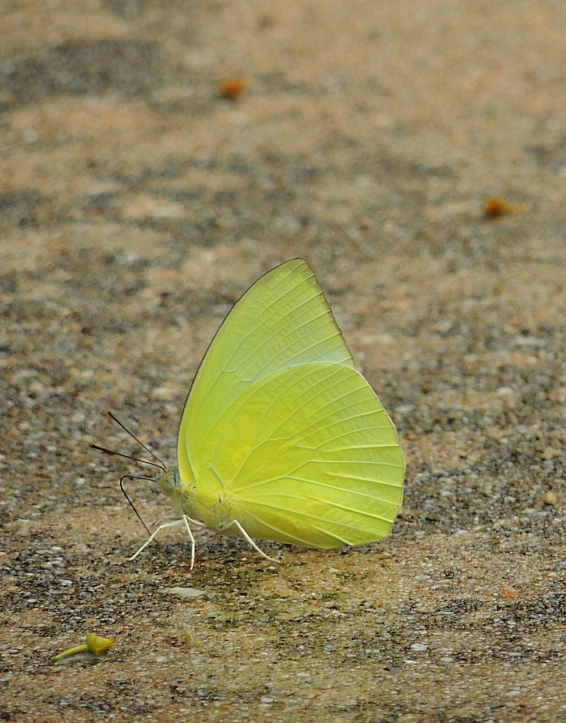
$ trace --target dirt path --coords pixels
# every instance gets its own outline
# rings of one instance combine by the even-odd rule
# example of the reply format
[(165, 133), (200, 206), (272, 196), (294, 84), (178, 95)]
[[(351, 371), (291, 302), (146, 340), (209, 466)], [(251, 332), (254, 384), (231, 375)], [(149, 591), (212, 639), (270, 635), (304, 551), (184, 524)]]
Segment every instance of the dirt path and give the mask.
[[(566, 144), (566, 11), (562, 2), (432, 0), (214, 3), (171, 0), (102, 0), (98, 3), (24, 0), (5, 4), (0, 31), (0, 284), (2, 615), (2, 721), (322, 721), (412, 723), (555, 721), (566, 718), (564, 416), (566, 401), (564, 361)], [(262, 272), (291, 257), (304, 256), (315, 270), (356, 359), (399, 428), (408, 464), (404, 510), (388, 541), (334, 553), (265, 546), (282, 564), (266, 563), (241, 542), (199, 531), (196, 569), (190, 573), (187, 539), (173, 530), (133, 562), (126, 560), (146, 535), (120, 495), (118, 477), (135, 468), (92, 452), (91, 441), (134, 454), (138, 449), (99, 413), (112, 408), (167, 460), (173, 462), (179, 416), (191, 379), (212, 335), (237, 298)], [(89, 630), (116, 638), (114, 651), (96, 664), (53, 665), (50, 656), (82, 641)], [(148, 522), (169, 513), (168, 503), (152, 482), (131, 483), (129, 491)], [(522, 212), (484, 219), (483, 201), (495, 195), (522, 206)], [(247, 88), (233, 103), (218, 96), (220, 81), (243, 77)], [(181, 599), (167, 589), (187, 585), (206, 591), (199, 598)]]

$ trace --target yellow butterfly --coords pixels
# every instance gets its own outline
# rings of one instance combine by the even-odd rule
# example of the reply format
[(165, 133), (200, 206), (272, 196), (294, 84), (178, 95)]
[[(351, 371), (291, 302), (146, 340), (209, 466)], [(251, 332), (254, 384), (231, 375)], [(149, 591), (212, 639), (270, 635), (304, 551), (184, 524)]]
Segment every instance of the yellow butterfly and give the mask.
[(245, 538), (257, 551), (267, 558), (251, 538), (270, 540), (312, 548), (332, 548), (375, 541), (387, 536), (401, 505), (405, 466), (395, 427), (365, 378), (359, 373), (315, 277), (305, 261), (296, 258), (273, 269), (257, 281), (234, 306), (214, 338), (197, 372), (183, 410), (178, 439), (178, 469), (163, 472), (157, 480), (162, 491), (170, 497), (182, 518), (158, 527), (134, 557), (165, 527), (185, 526), (191, 540), (191, 569), (194, 563), (195, 543), (189, 523)]

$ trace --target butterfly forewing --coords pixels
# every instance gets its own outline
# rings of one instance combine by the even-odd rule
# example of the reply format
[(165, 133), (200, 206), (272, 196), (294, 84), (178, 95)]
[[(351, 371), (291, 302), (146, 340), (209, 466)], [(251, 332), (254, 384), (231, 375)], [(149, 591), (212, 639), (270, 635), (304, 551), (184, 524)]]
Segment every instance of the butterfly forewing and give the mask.
[(354, 368), (353, 360), (313, 273), (303, 260), (295, 259), (278, 267), (259, 279), (237, 303), (223, 323), (211, 344), (200, 366), (186, 403), (181, 422), (178, 447), (179, 466), (182, 474), (190, 475), (193, 462), (200, 457), (201, 444), (207, 438), (214, 423), (230, 403), (261, 379), (290, 366), (322, 361)]

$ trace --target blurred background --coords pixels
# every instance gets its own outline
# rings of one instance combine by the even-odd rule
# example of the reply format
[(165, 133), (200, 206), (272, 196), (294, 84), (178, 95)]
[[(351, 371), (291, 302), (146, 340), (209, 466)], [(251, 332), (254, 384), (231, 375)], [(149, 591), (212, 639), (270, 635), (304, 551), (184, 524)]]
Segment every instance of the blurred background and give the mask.
[[(6, 582), (6, 680), (13, 682), (4, 710), (14, 720), (32, 720), (34, 705), (60, 720), (97, 711), (158, 719), (199, 711), (200, 720), (231, 718), (370, 720), (558, 720), (564, 696), (546, 689), (544, 702), (534, 692), (559, 658), (564, 623), (564, 245), (566, 181), (566, 9), (562, 2), (405, 0), (395, 3), (292, 0), (288, 3), (126, 0), (92, 2), (4, 0), (0, 33), (0, 475)], [(270, 550), (285, 557), (285, 565), (270, 571), (239, 542), (200, 532), (195, 585), (214, 592), (191, 607), (161, 593), (163, 586), (189, 580), (186, 539), (173, 531), (134, 563), (125, 562), (145, 535), (123, 500), (116, 481), (129, 467), (90, 451), (92, 441), (133, 454), (140, 450), (99, 415), (111, 408), (170, 463), (174, 463), (178, 421), (193, 375), (217, 327), (240, 295), (265, 271), (296, 255), (306, 258), (316, 273), (356, 360), (399, 428), (408, 463), (405, 507), (389, 541), (345, 554)], [(127, 652), (106, 674), (85, 669), (69, 694), (71, 671), (51, 671), (46, 689), (40, 650), (52, 644), (54, 653), (92, 628), (144, 651), (134, 663)], [(138, 482), (131, 493), (149, 521), (168, 513), (168, 503), (151, 483)], [(179, 642), (185, 631), (199, 630), (198, 652), (187, 652)], [(188, 658), (200, 669), (178, 673)]]

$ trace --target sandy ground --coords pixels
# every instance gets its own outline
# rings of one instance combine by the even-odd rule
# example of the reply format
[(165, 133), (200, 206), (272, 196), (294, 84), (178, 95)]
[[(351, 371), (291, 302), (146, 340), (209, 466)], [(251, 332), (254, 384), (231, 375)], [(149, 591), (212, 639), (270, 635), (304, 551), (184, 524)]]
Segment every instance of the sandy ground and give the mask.
[[(12, 721), (337, 721), (411, 723), (555, 721), (566, 719), (564, 412), (566, 404), (564, 355), (566, 146), (566, 8), (559, 0), (485, 2), (457, 0), (237, 2), (4, 0), (0, 33), (0, 283), (2, 615), (0, 719)], [(146, 535), (119, 492), (118, 477), (137, 468), (89, 449), (92, 441), (133, 454), (138, 447), (99, 413), (112, 408), (167, 461), (174, 462), (178, 420), (191, 379), (216, 328), (239, 296), (261, 273), (292, 256), (304, 256), (315, 270), (357, 361), (398, 426), (408, 463), (404, 508), (388, 541), (329, 553), (265, 545), (283, 564), (268, 563), (238, 540), (198, 531), (197, 567), (190, 573), (186, 536), (173, 529), (131, 563), (127, 559)], [(53, 665), (51, 655), (82, 641), (88, 631), (115, 637), (115, 649), (100, 661)], [(155, 483), (139, 480), (128, 488), (145, 519), (152, 522), (171, 511)], [(522, 206), (522, 212), (486, 220), (482, 202), (495, 195)], [(243, 77), (247, 90), (233, 102), (218, 96), (221, 80)], [(167, 591), (176, 585), (204, 589), (202, 597), (183, 599)]]

